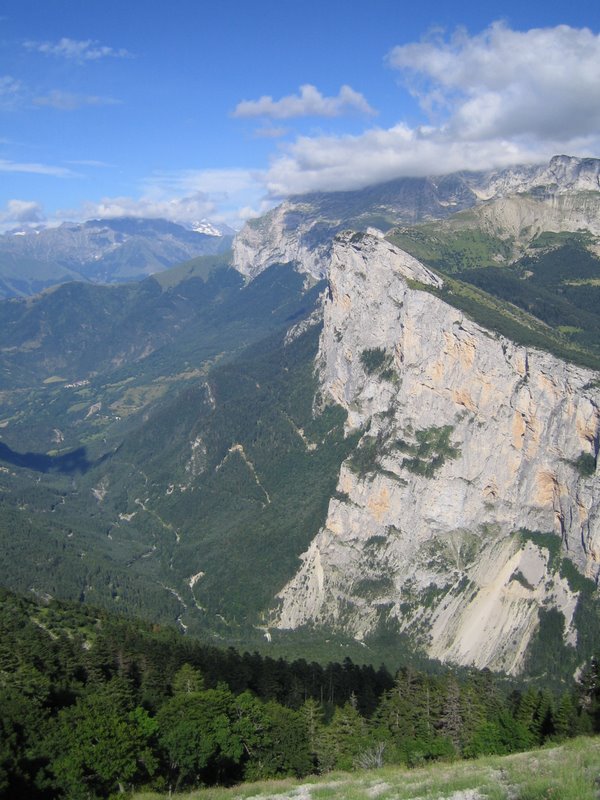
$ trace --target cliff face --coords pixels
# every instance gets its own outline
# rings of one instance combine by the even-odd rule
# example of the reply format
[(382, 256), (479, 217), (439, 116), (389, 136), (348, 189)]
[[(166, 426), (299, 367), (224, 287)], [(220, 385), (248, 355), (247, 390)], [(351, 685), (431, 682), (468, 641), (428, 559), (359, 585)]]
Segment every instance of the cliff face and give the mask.
[(600, 571), (600, 507), (598, 474), (587, 475), (598, 453), (600, 428), (600, 392), (597, 374), (513, 343), (476, 325), (429, 291), (442, 280), (405, 253), (385, 241), (365, 234), (342, 233), (334, 240), (327, 266), (330, 290), (324, 305), (324, 323), (318, 361), (323, 396), (348, 410), (348, 428), (363, 432), (356, 452), (342, 465), (336, 495), (331, 499), (327, 521), (302, 558), (299, 572), (281, 591), (273, 623), (280, 628), (294, 628), (310, 622), (336, 627), (361, 639), (382, 624), (408, 634), (434, 657), (517, 673), (523, 665), (526, 651), (538, 627), (538, 609), (558, 609), (565, 617), (565, 641), (574, 646), (577, 637), (573, 617), (578, 595), (559, 572), (558, 546), (583, 574), (596, 579)]
[(314, 223), (311, 206), (307, 203), (296, 203), (286, 201), (262, 217), (247, 223), (234, 239), (233, 248), (233, 264), (236, 269), (248, 278), (253, 278), (265, 269), (274, 264), (295, 262), (302, 265), (302, 271), (307, 272), (317, 278), (323, 277), (330, 248), (330, 235), (324, 236), (322, 241), (313, 231)]

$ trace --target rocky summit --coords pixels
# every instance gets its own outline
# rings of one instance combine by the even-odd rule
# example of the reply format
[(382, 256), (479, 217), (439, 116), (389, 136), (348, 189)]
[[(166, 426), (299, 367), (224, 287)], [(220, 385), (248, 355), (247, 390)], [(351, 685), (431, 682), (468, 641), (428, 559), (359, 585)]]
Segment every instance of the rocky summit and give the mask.
[(251, 278), (272, 264), (294, 262), (299, 269), (317, 277), (326, 274), (332, 237), (343, 229), (387, 231), (398, 225), (413, 225), (424, 221), (449, 219), (460, 212), (475, 209), (482, 215), (484, 228), (501, 229), (503, 237), (509, 237), (513, 229), (524, 237), (532, 238), (543, 230), (560, 231), (592, 230), (597, 236), (600, 232), (600, 160), (557, 155), (548, 164), (426, 178), (404, 178), (358, 191), (311, 194), (290, 198), (263, 217), (249, 221), (236, 237), (233, 245), (234, 267)]

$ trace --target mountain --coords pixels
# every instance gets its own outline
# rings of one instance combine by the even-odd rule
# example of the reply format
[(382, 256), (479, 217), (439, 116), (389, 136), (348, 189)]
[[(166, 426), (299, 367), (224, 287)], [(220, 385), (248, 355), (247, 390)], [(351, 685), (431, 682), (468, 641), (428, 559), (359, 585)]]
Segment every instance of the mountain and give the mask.
[(479, 326), (444, 300), (442, 279), (388, 243), (365, 234), (346, 233), (335, 238), (329, 268), (329, 292), (319, 353), (320, 381), (324, 397), (347, 410), (347, 430), (361, 432), (357, 450), (343, 463), (325, 524), (306, 552), (298, 573), (279, 594), (280, 606), (273, 620), (278, 627), (293, 628), (310, 623), (331, 626), (363, 639), (383, 625), (411, 635), (432, 657), (512, 672), (522, 669), (540, 618), (562, 618), (564, 641), (573, 647), (582, 618), (581, 587), (587, 584), (565, 560), (589, 577), (589, 592), (595, 591), (600, 522), (596, 468), (600, 427), (600, 393), (597, 373), (569, 365), (550, 355), (518, 345)]
[[(387, 233), (392, 227), (448, 218), (460, 211), (487, 206), (497, 200), (508, 198), (515, 208), (512, 216), (519, 231), (530, 229), (535, 220), (546, 231), (589, 229), (595, 236), (599, 236), (600, 202), (600, 160), (557, 156), (546, 165), (521, 167), (487, 172), (462, 173), (430, 178), (404, 178), (358, 191), (309, 194), (291, 198), (260, 219), (249, 221), (234, 240), (234, 266), (244, 274), (253, 277), (272, 263), (296, 262), (303, 271), (322, 278), (326, 267), (331, 240), (336, 233), (347, 228), (359, 231), (379, 230)], [(535, 228), (528, 233), (533, 238)]]
[(0, 236), (0, 297), (6, 297), (33, 294), (53, 285), (71, 280), (80, 280), (96, 283), (118, 283), (137, 280), (199, 255), (214, 254), (227, 250), (231, 243), (231, 229), (221, 228), (205, 221), (196, 224), (193, 230), (165, 220), (157, 219), (118, 218), (103, 220), (91, 220), (80, 224), (64, 223), (58, 227), (9, 232)]
[(235, 240), (233, 270), (228, 255), (202, 257), (128, 286), (65, 285), (33, 298), (9, 299), (0, 304), (0, 320), (7, 335), (0, 357), (4, 416), (0, 421), (0, 554), (5, 584), (12, 589), (81, 600), (178, 623), (183, 630), (244, 644), (315, 640), (329, 653), (352, 644), (372, 658), (430, 658), (514, 673), (568, 675), (595, 652), (600, 631), (598, 580), (600, 509), (597, 463), (600, 444), (600, 265), (597, 224), (599, 161), (559, 157), (544, 166), (396, 182), (358, 192), (293, 198), (243, 230)]

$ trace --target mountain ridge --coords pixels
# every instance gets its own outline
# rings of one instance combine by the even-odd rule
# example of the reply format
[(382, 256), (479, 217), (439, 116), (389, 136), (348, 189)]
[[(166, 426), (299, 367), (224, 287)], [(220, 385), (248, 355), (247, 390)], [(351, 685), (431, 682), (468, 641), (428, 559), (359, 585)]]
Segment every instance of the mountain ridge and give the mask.
[[(396, 225), (412, 225), (429, 220), (440, 220), (502, 197), (534, 193), (540, 210), (544, 205), (560, 204), (561, 196), (577, 192), (590, 193), (591, 211), (581, 223), (583, 227), (597, 221), (600, 204), (600, 160), (556, 155), (549, 163), (535, 166), (521, 166), (485, 172), (462, 172), (436, 177), (398, 179), (362, 190), (301, 195), (290, 198), (258, 220), (251, 220), (236, 236), (233, 245), (233, 265), (250, 279), (271, 263), (297, 263), (299, 269), (316, 277), (323, 277), (323, 264), (327, 263), (329, 244), (333, 236), (345, 228), (364, 231), (374, 228), (386, 233)], [(576, 214), (570, 222), (572, 231), (577, 219)]]
[(195, 230), (164, 219), (122, 218), (89, 220), (82, 223), (64, 223), (60, 226), (24, 231), (19, 231), (0, 235), (0, 297), (29, 295), (71, 279), (95, 283), (119, 283), (139, 280), (153, 273), (198, 256), (222, 253), (229, 248), (232, 238), (227, 228), (223, 232), (208, 223)]

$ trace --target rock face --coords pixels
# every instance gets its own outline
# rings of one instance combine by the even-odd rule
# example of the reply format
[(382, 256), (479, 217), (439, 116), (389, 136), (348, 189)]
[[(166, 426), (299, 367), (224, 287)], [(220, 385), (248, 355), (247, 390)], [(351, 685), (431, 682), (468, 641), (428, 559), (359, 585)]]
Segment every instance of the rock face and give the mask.
[(600, 572), (600, 481), (597, 474), (588, 474), (599, 452), (600, 392), (597, 373), (568, 364), (546, 353), (519, 346), (478, 326), (431, 292), (442, 280), (404, 252), (374, 236), (345, 232), (334, 239), (327, 266), (330, 290), (324, 304), (324, 322), (318, 361), (323, 397), (347, 409), (349, 430), (362, 433), (356, 452), (342, 465), (336, 494), (330, 501), (327, 522), (304, 554), (298, 574), (281, 590), (273, 624), (286, 630), (310, 623), (342, 629), (360, 640), (383, 625), (408, 634), (433, 657), (518, 673), (538, 624), (538, 609), (558, 609), (565, 618), (565, 643), (575, 646), (577, 635), (573, 618), (578, 596), (558, 570), (558, 550), (585, 575), (596, 579)]
[(234, 256), (234, 267), (240, 272), (251, 279), (273, 264), (295, 262), (302, 265), (302, 270), (318, 278), (322, 278), (330, 247), (330, 237), (326, 234), (322, 240), (310, 235), (313, 224), (308, 222), (313, 213), (309, 203), (300, 204), (286, 201), (262, 217), (247, 223), (241, 232), (235, 237), (233, 246)]
[(487, 200), (516, 193), (534, 191), (539, 195), (551, 196), (582, 191), (600, 191), (600, 160), (592, 158), (580, 158), (564, 155), (559, 155), (552, 158), (549, 163), (525, 168), (521, 166), (485, 173), (474, 173), (471, 185), (478, 198)]
[(343, 229), (366, 231), (373, 227), (385, 231), (395, 225), (412, 225), (422, 221), (444, 219), (459, 211), (491, 204), (486, 226), (496, 233), (498, 228), (519, 238), (526, 234), (530, 240), (541, 230), (559, 231), (585, 228), (600, 236), (600, 160), (557, 155), (548, 164), (516, 167), (488, 172), (462, 173), (439, 177), (400, 179), (359, 191), (310, 194), (288, 200), (260, 219), (249, 222), (235, 238), (233, 246), (233, 262), (236, 269), (251, 279), (272, 264), (295, 262), (300, 270), (319, 278), (324, 276), (329, 257), (332, 237)]

